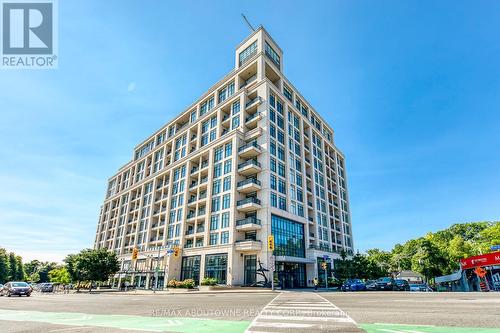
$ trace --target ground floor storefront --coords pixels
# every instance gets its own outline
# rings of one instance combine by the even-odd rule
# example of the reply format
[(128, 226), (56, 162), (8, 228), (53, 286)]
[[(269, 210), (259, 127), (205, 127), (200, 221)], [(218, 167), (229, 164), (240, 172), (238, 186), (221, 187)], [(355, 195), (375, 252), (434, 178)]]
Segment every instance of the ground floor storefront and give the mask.
[(438, 286), (438, 291), (463, 291), (467, 292), (482, 291), (500, 291), (500, 252), (491, 253), (460, 259), (460, 270), (452, 274), (444, 276), (436, 277), (435, 281)]

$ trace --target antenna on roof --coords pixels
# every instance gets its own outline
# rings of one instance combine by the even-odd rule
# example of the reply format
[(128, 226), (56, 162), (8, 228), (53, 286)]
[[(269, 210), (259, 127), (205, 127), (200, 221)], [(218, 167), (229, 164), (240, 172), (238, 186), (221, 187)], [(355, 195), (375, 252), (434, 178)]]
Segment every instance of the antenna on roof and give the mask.
[(244, 20), (248, 26), (252, 31), (256, 31), (255, 30), (248, 20), (244, 14), (241, 14)]

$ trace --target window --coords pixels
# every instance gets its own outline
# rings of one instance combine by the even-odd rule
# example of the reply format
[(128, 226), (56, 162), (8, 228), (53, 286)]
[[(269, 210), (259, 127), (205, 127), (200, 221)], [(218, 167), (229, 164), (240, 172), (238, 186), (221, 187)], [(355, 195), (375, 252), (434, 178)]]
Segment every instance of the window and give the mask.
[(223, 197), (222, 205), (222, 209), (226, 209), (230, 208), (230, 194), (225, 194)]
[(214, 159), (216, 163), (217, 162), (220, 161), (223, 157), (223, 148), (221, 147), (219, 147), (215, 149)]
[(231, 176), (228, 176), (224, 178), (223, 183), (223, 191), (227, 191), (231, 189)]
[(240, 111), (240, 102), (239, 100), (235, 102), (232, 105), (232, 115), (235, 115), (239, 113)]
[(210, 233), (209, 245), (217, 245), (218, 241), (218, 235), (220, 234), (216, 233)]
[(217, 230), (219, 227), (219, 215), (217, 214), (211, 216), (210, 225), (210, 230)]
[(279, 197), (279, 209), (287, 211), (286, 210), (286, 197), (280, 196)]
[(212, 198), (212, 212), (216, 212), (220, 210), (220, 197), (217, 196), (217, 197)]
[(230, 157), (232, 153), (232, 143), (229, 143), (225, 145), (225, 158)]
[(224, 162), (224, 174), (230, 173), (232, 168), (232, 160), (228, 160)]
[(212, 194), (219, 194), (220, 192), (220, 186), (221, 184), (220, 179), (216, 179), (218, 180), (214, 180), (213, 183), (212, 190)]
[(213, 175), (215, 177), (213, 178), (217, 178), (221, 176), (221, 172), (222, 164), (220, 163), (218, 163), (214, 165)]
[(225, 231), (221, 233), (221, 244), (225, 244), (229, 243), (229, 232), (227, 231)]
[(181, 273), (181, 280), (188, 279), (194, 279), (196, 286), (199, 282), (200, 272), (200, 268), (201, 256), (197, 255), (199, 256), (192, 256), (184, 257), (182, 258)]
[(275, 255), (282, 256), (305, 257), (304, 229), (304, 225), (301, 223), (275, 215), (272, 215), (272, 233), (275, 239)]
[(278, 207), (277, 201), (277, 197), (276, 193), (271, 192), (270, 199), (271, 197), (271, 205), (274, 207)]
[(227, 213), (223, 213), (222, 215), (221, 228), (225, 228), (229, 227), (229, 212), (225, 212)]
[(227, 254), (207, 254), (205, 257), (205, 278), (215, 278), (219, 284), (226, 284), (227, 264)]
[(240, 117), (238, 116), (232, 118), (231, 129), (233, 129), (237, 128), (240, 124)]
[(239, 64), (240, 66), (250, 59), (251, 57), (257, 53), (257, 41), (254, 41), (253, 43), (241, 52), (240, 51), (239, 58)]
[(271, 189), (276, 190), (277, 188), (277, 183), (276, 176), (271, 174), (270, 179), (270, 183)]
[(197, 117), (197, 113), (195, 109), (194, 111), (191, 112), (190, 117), (190, 122), (193, 123), (195, 122)]
[(291, 101), (293, 100), (293, 96), (291, 91), (290, 88), (288, 88), (285, 84), (283, 87), (283, 92), (286, 98), (290, 100)]
[(273, 62), (276, 66), (280, 67), (280, 58), (279, 56), (270, 45), (266, 42), (265, 45), (265, 53)]

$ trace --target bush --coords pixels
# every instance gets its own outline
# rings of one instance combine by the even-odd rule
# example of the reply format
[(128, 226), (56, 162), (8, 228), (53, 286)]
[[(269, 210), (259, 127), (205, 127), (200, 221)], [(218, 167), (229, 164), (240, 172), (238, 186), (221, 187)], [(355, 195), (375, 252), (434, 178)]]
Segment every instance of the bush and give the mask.
[(203, 278), (201, 282), (201, 285), (204, 286), (213, 286), (217, 285), (218, 282), (216, 278)]
[(167, 287), (172, 288), (193, 288), (195, 287), (195, 283), (193, 279), (186, 279), (182, 281), (179, 281), (174, 278), (167, 283)]
[(172, 288), (177, 288), (178, 286), (179, 281), (178, 281), (174, 278), (170, 280), (169, 280), (167, 284), (167, 287)]
[(192, 279), (186, 279), (180, 283), (182, 283), (181, 289), (182, 288), (194, 288), (195, 286), (195, 281)]

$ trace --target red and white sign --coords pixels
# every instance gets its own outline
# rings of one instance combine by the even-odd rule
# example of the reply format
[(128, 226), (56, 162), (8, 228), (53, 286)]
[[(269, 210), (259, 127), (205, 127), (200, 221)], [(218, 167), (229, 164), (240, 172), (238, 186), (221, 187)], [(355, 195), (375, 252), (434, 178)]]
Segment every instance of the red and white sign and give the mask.
[(463, 270), (472, 268), (485, 266), (500, 265), (500, 252), (493, 252), (495, 253), (491, 253), (465, 258), (460, 260), (460, 263)]

